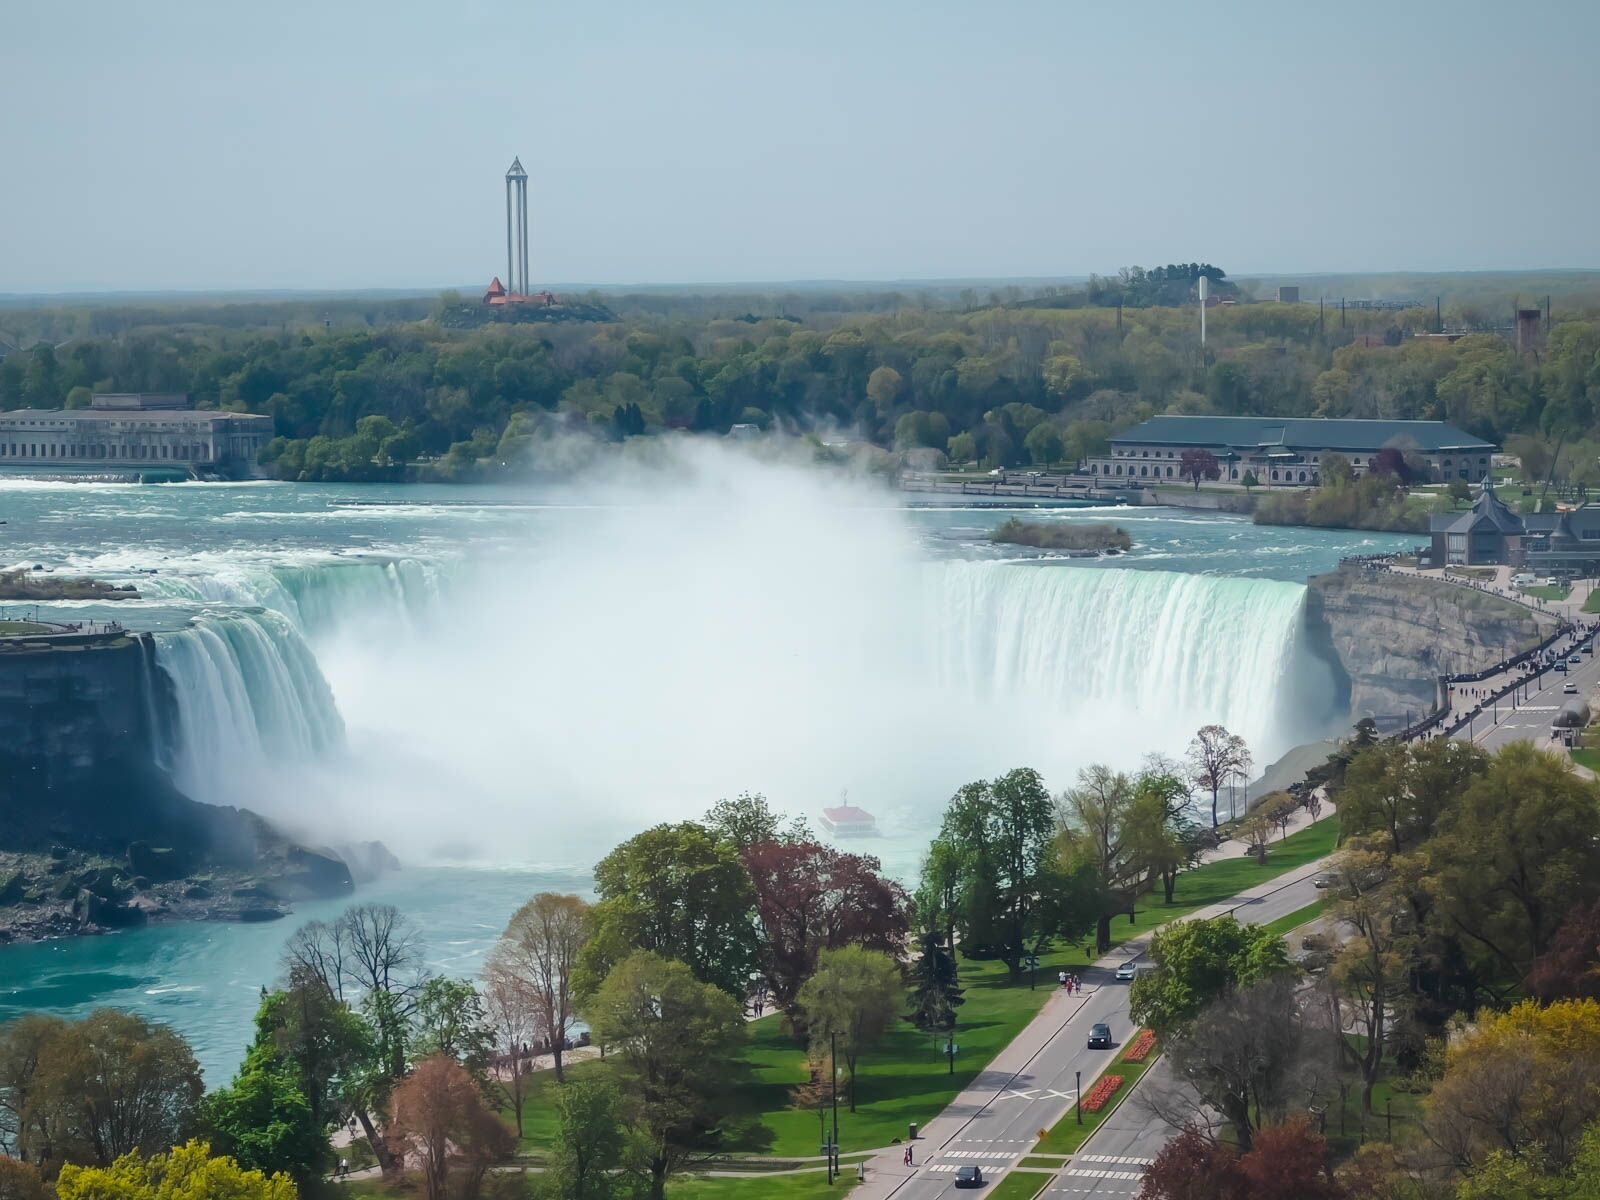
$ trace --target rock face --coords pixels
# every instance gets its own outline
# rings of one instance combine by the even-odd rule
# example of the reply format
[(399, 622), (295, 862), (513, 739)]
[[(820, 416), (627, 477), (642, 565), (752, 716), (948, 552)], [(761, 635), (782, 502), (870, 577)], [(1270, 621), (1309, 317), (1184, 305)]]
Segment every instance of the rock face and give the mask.
[(1331, 663), (1348, 691), (1352, 718), (1421, 715), (1437, 705), (1439, 675), (1476, 672), (1532, 648), (1556, 630), (1557, 619), (1502, 598), (1465, 587), (1415, 576), (1342, 566), (1338, 571), (1310, 579), (1305, 612), (1310, 646)]
[[(351, 868), (341, 853), (304, 845), (247, 810), (199, 803), (182, 793), (162, 765), (173, 730), (171, 685), (155, 663), (153, 641), (147, 634), (118, 637), (0, 638), (0, 942), (98, 932), (169, 919), (260, 921), (285, 916), (296, 901), (348, 895), (354, 888)], [(395, 864), (380, 843), (357, 847), (360, 872), (368, 878)]]

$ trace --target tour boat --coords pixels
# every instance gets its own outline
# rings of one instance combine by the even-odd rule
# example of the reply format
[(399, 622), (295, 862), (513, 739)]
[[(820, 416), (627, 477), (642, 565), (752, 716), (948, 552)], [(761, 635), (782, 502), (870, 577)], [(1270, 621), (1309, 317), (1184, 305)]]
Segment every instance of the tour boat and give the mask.
[(853, 805), (843, 804), (838, 806), (823, 808), (821, 816), (821, 824), (828, 833), (841, 837), (864, 836), (873, 836), (877, 833), (875, 819), (870, 813)]

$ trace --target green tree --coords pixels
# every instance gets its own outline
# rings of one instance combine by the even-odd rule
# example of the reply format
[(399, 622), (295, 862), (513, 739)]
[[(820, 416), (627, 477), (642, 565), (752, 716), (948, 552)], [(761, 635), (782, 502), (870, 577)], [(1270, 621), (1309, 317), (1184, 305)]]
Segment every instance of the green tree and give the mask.
[(928, 930), (919, 935), (919, 952), (911, 968), (907, 1018), (922, 1032), (934, 1038), (952, 1033), (957, 1023), (957, 1010), (964, 1002), (958, 969), (952, 954), (941, 943), (940, 934), (935, 930)]
[(584, 1011), (595, 1040), (608, 1048), (619, 1088), (630, 1099), (634, 1125), (644, 1137), (644, 1156), (652, 1200), (663, 1200), (668, 1179), (698, 1157), (720, 1147), (728, 1120), (739, 1101), (730, 1068), (746, 1036), (740, 1007), (723, 989), (699, 981), (686, 965), (640, 950), (618, 962), (606, 976)]
[[(1080, 871), (1094, 880), (1096, 900), (1094, 915), (1096, 949), (1101, 955), (1110, 949), (1110, 925), (1115, 913), (1128, 911), (1144, 888), (1151, 869), (1142, 852), (1153, 847), (1166, 814), (1138, 808), (1136, 784), (1126, 775), (1097, 764), (1080, 771), (1078, 783), (1061, 798), (1064, 822), (1058, 836), (1063, 874), (1070, 877)], [(1136, 820), (1141, 815), (1156, 822), (1155, 828), (1141, 828)]]
[(580, 996), (592, 994), (613, 964), (619, 963), (634, 950), (647, 950), (686, 964), (698, 979), (719, 987), (742, 1002), (758, 954), (753, 886), (735, 848), (697, 823), (656, 826), (620, 845), (595, 866), (595, 882), (600, 901), (593, 910), (593, 935), (580, 956), (577, 989)]
[(1055, 848), (1056, 822), (1054, 804), (1037, 771), (1021, 767), (995, 780), (974, 782), (959, 789), (948, 806), (933, 852), (953, 874), (952, 904), (964, 952), (973, 957), (995, 957), (1006, 963), (1013, 976), (1020, 974), (1025, 957), (1042, 949), (1053, 935), (1074, 935), (1085, 914), (1067, 899), (1081, 899), (1061, 873)]
[(1024, 440), (1024, 446), (1035, 465), (1046, 466), (1062, 459), (1065, 453), (1065, 446), (1061, 435), (1054, 425), (1047, 422), (1041, 422), (1030, 429)]
[(1569, 760), (1545, 753), (1525, 741), (1506, 745), (1438, 822), (1438, 833), (1428, 844), (1429, 884), (1436, 903), (1431, 918), (1464, 944), (1466, 955), (1491, 972), (1524, 975), (1531, 961), (1546, 950), (1567, 911), (1600, 895), (1600, 784), (1578, 776)]
[(899, 372), (888, 366), (879, 366), (872, 371), (867, 382), (867, 396), (875, 405), (880, 416), (886, 416), (891, 412), (903, 386), (903, 379)]
[(853, 946), (821, 951), (815, 975), (800, 989), (799, 1002), (815, 1046), (831, 1045), (830, 1038), (835, 1039), (850, 1079), (850, 1111), (856, 1111), (858, 1069), (861, 1055), (894, 1026), (903, 1005), (903, 991), (899, 965), (887, 954)]
[(971, 462), (977, 457), (977, 445), (974, 435), (969, 432), (963, 432), (952, 437), (948, 440), (947, 447), (948, 456), (951, 462), (959, 465)]
[(1155, 933), (1149, 952), (1156, 969), (1140, 974), (1130, 989), (1130, 1013), (1135, 1021), (1165, 1036), (1193, 1022), (1203, 1009), (1221, 998), (1288, 970), (1289, 960), (1284, 940), (1261, 927), (1241, 924), (1231, 916), (1181, 922)]
[(1341, 834), (1346, 837), (1380, 833), (1387, 841), (1391, 852), (1398, 854), (1415, 849), (1435, 833), (1439, 820), (1489, 767), (1489, 755), (1471, 743), (1442, 738), (1419, 743), (1381, 742), (1352, 753), (1345, 768), (1338, 799)]
[(1247, 469), (1241, 479), (1241, 483), (1248, 492), (1256, 486), (1259, 486), (1259, 480), (1252, 470)]
[(626, 1200), (640, 1191), (638, 1174), (632, 1169), (639, 1150), (630, 1134), (632, 1114), (623, 1094), (612, 1080), (587, 1076), (573, 1079), (558, 1090), (555, 1103), (557, 1127), (548, 1167), (536, 1190), (551, 1200)]
[(243, 1168), (269, 1174), (284, 1174), (304, 1185), (320, 1176), (328, 1155), (327, 1127), (319, 1124), (291, 1066), (256, 1052), (249, 1057), (232, 1084), (207, 1096), (203, 1108), (203, 1119), (216, 1152), (235, 1158)]
[(493, 1056), (494, 1034), (487, 1020), (482, 997), (470, 981), (436, 976), (425, 981), (418, 994), (415, 1015), (416, 1030), (413, 1042), (416, 1054), (421, 1057), (442, 1054), (459, 1063), (480, 1080), (484, 1079)]

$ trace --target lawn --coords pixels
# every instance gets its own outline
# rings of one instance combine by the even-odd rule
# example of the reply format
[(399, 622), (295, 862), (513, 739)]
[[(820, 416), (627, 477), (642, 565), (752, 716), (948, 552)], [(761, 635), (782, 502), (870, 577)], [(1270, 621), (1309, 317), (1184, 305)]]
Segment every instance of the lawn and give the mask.
[(1538, 598), (1547, 601), (1563, 601), (1571, 594), (1571, 585), (1531, 585), (1520, 588), (1521, 592), (1525, 595)]
[(1308, 905), (1267, 924), (1265, 928), (1271, 933), (1282, 936), (1302, 926), (1319, 918), (1325, 910), (1327, 902), (1325, 899), (1320, 899)]
[(1052, 1176), (1038, 1173), (1010, 1171), (1002, 1178), (999, 1183), (985, 1190), (984, 1195), (991, 1200), (1031, 1200), (1050, 1183)]
[(1590, 593), (1586, 599), (1581, 611), (1588, 613), (1600, 613), (1600, 588), (1595, 588)]
[(808, 1200), (813, 1197), (843, 1196), (858, 1184), (854, 1169), (847, 1167), (842, 1177), (831, 1186), (827, 1183), (825, 1171), (786, 1175), (754, 1175), (748, 1178), (706, 1177), (683, 1177), (669, 1183), (666, 1194), (673, 1200), (795, 1200)]
[[(883, 1147), (907, 1135), (909, 1122), (926, 1125), (1032, 1020), (1054, 989), (1057, 972), (1085, 968), (1095, 959), (1091, 946), (1059, 948), (1041, 955), (1036, 987), (1030, 989), (1028, 973), (1013, 981), (1002, 963), (963, 960), (959, 966), (966, 999), (960, 1010), (954, 1073), (950, 1073), (942, 1040), (936, 1042), (904, 1023), (861, 1057), (857, 1085), (858, 1111), (852, 1113), (842, 1095), (839, 1112), (840, 1143), (845, 1154)], [(745, 1058), (752, 1076), (739, 1086), (739, 1111), (758, 1115), (762, 1133), (732, 1151), (768, 1157), (798, 1158), (819, 1155), (822, 1139), (817, 1113), (791, 1107), (790, 1089), (806, 1080), (806, 1050), (785, 1031), (781, 1016), (769, 1016), (749, 1024), (750, 1043)], [(1271, 846), (1265, 865), (1243, 856), (1217, 861), (1179, 875), (1171, 907), (1153, 895), (1137, 906), (1133, 920), (1119, 915), (1111, 928), (1114, 943), (1149, 931), (1161, 923), (1215, 903), (1331, 853), (1338, 835), (1337, 819), (1330, 817)], [(524, 1114), (523, 1152), (537, 1153), (552, 1144), (556, 1131), (552, 1076), (544, 1071), (536, 1076)], [(569, 1068), (569, 1074), (610, 1070), (603, 1062), (594, 1060)]]

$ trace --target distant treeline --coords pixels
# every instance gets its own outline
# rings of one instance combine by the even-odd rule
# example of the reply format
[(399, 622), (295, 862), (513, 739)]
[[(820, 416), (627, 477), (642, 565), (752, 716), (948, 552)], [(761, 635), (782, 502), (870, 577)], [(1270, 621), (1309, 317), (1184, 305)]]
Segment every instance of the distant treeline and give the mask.
[[(1202, 355), (1193, 308), (1165, 306), (1190, 295), (1200, 273), (1229, 286), (1216, 267), (1180, 264), (1070, 287), (1010, 288), (953, 297), (814, 291), (762, 297), (743, 293), (605, 295), (616, 321), (448, 329), (399, 300), (353, 300), (337, 312), (310, 301), (286, 302), (272, 325), (251, 304), (185, 309), (182, 324), (160, 324), (149, 309), (51, 309), (94, 327), (144, 322), (35, 344), (0, 361), (0, 408), (86, 405), (95, 390), (185, 391), (201, 406), (270, 414), (278, 436), (266, 454), (272, 469), (289, 478), (476, 477), (519, 466), (531, 441), (573, 427), (617, 439), (672, 429), (724, 433), (736, 424), (803, 432), (846, 431), (886, 449), (926, 449), (995, 467), (1075, 459), (1101, 451), (1114, 431), (1161, 412), (1443, 419), (1538, 458), (1556, 437), (1600, 440), (1600, 317), (1561, 312), (1538, 355), (1519, 355), (1503, 337), (1478, 333), (1450, 343), (1413, 337), (1433, 326), (1432, 308), (1319, 315), (1316, 305), (1241, 302), (1212, 309)], [(1600, 484), (1600, 455), (1564, 453), (1556, 474)], [(0, 313), (2, 337), (38, 314)], [(430, 311), (458, 301), (449, 295), (427, 305)]]

